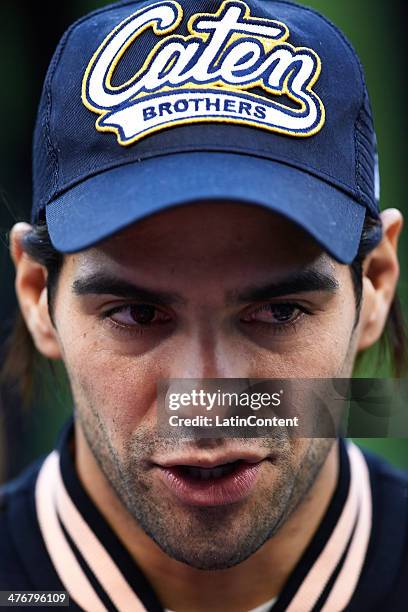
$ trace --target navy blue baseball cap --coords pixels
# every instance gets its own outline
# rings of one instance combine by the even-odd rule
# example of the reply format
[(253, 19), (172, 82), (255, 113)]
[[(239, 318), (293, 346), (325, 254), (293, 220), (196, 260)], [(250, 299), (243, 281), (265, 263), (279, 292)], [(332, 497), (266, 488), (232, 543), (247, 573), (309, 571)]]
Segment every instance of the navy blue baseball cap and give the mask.
[(290, 2), (275, 0), (177, 0), (127, 1), (114, 3), (79, 20), (65, 33), (53, 57), (44, 86), (34, 138), (33, 157), (34, 198), (31, 222), (46, 221), (53, 246), (64, 254), (86, 249), (137, 221), (169, 207), (202, 201), (225, 200), (263, 206), (286, 217), (307, 231), (329, 254), (342, 263), (350, 263), (356, 255), (366, 215), (379, 217), (378, 176), (375, 136), (368, 95), (360, 62), (344, 35), (322, 16), (312, 10)]

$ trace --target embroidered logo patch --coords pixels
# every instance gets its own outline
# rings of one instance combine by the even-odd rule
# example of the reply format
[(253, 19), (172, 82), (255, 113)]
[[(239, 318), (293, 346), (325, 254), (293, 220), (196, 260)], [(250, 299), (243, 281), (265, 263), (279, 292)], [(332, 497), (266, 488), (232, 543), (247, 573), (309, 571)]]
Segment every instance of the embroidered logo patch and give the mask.
[[(321, 69), (321, 60), (314, 50), (303, 47), (295, 47), (286, 41), (290, 34), (286, 25), (278, 21), (254, 17), (246, 3), (240, 0), (225, 0), (216, 13), (196, 13), (188, 21), (189, 35), (183, 36), (176, 33), (183, 17), (183, 8), (174, 0), (164, 0), (141, 9), (122, 22), (107, 36), (90, 61), (83, 78), (82, 99), (87, 108), (100, 115), (96, 122), (96, 130), (116, 133), (120, 145), (129, 145), (154, 132), (178, 125), (206, 122), (218, 122), (248, 125), (279, 133), (300, 137), (312, 136), (321, 129), (325, 120), (325, 110), (322, 102), (313, 90)], [(141, 67), (126, 83), (112, 86), (112, 79), (118, 64), (129, 48), (149, 28), (158, 39)]]

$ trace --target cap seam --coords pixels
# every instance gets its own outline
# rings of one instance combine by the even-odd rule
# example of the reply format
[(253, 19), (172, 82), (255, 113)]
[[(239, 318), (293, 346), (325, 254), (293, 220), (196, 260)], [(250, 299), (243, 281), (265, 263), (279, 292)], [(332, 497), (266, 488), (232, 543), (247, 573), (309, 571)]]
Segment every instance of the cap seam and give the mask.
[(52, 192), (55, 192), (58, 182), (59, 164), (57, 152), (53, 144), (50, 118), (51, 118), (52, 99), (51, 92), (52, 82), (61, 53), (63, 45), (67, 36), (68, 32), (67, 30), (62, 40), (51, 61), (51, 62), (44, 86), (46, 98), (46, 109), (44, 123), (38, 127), (44, 126), (46, 139), (47, 154), (49, 154), (52, 160), (53, 166), (53, 170), (52, 174), (53, 178), (52, 188)]
[(53, 170), (52, 175), (53, 179), (52, 186), (52, 192), (55, 192), (58, 182), (59, 166), (58, 157), (53, 145), (52, 141), (50, 119), (50, 115), (52, 103), (50, 90), (48, 88), (47, 95), (46, 113), (45, 120), (45, 129), (47, 152), (51, 158), (53, 166)]
[[(361, 138), (365, 136), (360, 128), (360, 125), (365, 126), (368, 130), (373, 131), (373, 125), (370, 125), (360, 118), (364, 111), (364, 104), (367, 100), (369, 104), (369, 98), (367, 90), (365, 90), (362, 104), (358, 115), (354, 124), (354, 130), (355, 152), (356, 159), (355, 170), (355, 176), (356, 184), (360, 199), (366, 202), (370, 212), (375, 213), (375, 206), (374, 202), (368, 193), (361, 186), (360, 181), (365, 179), (362, 172), (362, 163), (361, 158), (363, 154), (362, 148), (364, 147), (364, 143), (362, 143)], [(366, 161), (370, 163), (371, 159)]]
[(359, 183), (360, 165), (360, 156), (358, 143), (357, 128), (357, 119), (354, 126), (354, 137), (355, 159), (355, 180), (358, 193), (361, 199), (362, 193)]
[[(47, 103), (46, 107), (45, 124), (46, 137), (48, 153), (49, 153), (54, 163), (53, 178), (54, 177), (51, 194), (51, 198), (57, 191), (59, 172), (59, 160), (57, 151), (57, 147), (53, 143), (53, 138), (51, 124), (52, 100), (52, 90), (53, 80), (61, 57), (73, 28), (71, 25), (65, 32), (55, 53), (52, 59), (47, 76), (45, 86)], [(55, 136), (55, 143), (57, 142), (57, 138)]]

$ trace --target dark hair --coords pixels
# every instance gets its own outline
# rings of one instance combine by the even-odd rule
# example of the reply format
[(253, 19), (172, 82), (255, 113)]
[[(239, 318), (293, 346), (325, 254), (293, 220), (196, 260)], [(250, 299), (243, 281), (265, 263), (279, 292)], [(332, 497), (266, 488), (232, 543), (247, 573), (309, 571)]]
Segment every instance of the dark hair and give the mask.
[[(8, 341), (8, 349), (4, 366), (2, 372), (2, 379), (10, 384), (17, 385), (25, 401), (29, 400), (32, 391), (38, 356), (33, 341), (20, 312), (18, 312), (14, 327)], [(399, 299), (396, 294), (392, 303), (384, 332), (378, 345), (379, 351), (376, 358), (377, 368), (388, 361), (391, 375), (398, 377), (402, 376), (408, 368), (407, 339), (403, 315)], [(46, 268), (47, 274), (48, 303), (51, 320), (53, 320), (53, 303), (58, 284), (59, 273), (63, 263), (63, 255), (52, 246), (46, 223), (41, 223), (33, 226), (23, 237), (23, 248), (26, 254)], [(356, 322), (357, 324), (361, 306), (363, 282), (363, 262), (369, 252), (373, 250), (380, 240), (382, 231), (381, 220), (372, 218), (367, 216), (365, 222), (357, 256), (350, 266), (356, 301)], [(356, 365), (361, 367), (361, 359), (364, 354), (359, 354)], [(51, 360), (46, 360), (52, 369), (53, 369)]]

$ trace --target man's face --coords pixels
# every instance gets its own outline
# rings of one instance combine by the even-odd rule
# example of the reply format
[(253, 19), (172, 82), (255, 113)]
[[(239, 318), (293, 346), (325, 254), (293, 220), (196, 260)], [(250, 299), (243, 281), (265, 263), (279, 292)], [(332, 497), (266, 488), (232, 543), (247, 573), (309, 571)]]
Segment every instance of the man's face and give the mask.
[[(90, 250), (65, 257), (55, 301), (55, 320), (61, 348), (72, 387), (78, 422), (97, 461), (128, 511), (167, 554), (192, 566), (205, 569), (227, 568), (246, 559), (273, 535), (313, 484), (333, 441), (322, 439), (294, 439), (278, 446), (272, 439), (169, 440), (156, 432), (157, 403), (156, 386), (158, 379), (185, 378), (294, 378), (350, 376), (355, 353), (353, 329), (356, 313), (350, 270), (332, 260), (298, 227), (260, 207), (221, 202), (195, 204), (174, 208), (144, 220)], [(205, 504), (189, 503), (169, 486), (164, 467), (175, 460), (193, 465), (223, 464), (230, 455), (259, 461), (256, 477), (249, 491), (234, 503)]]

